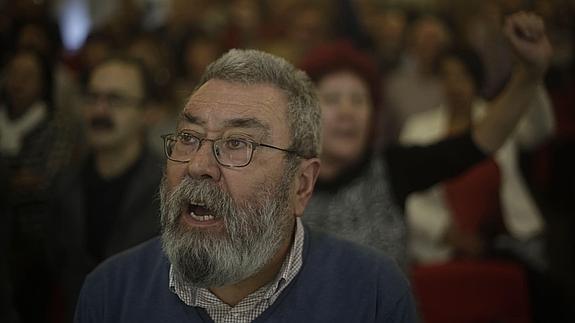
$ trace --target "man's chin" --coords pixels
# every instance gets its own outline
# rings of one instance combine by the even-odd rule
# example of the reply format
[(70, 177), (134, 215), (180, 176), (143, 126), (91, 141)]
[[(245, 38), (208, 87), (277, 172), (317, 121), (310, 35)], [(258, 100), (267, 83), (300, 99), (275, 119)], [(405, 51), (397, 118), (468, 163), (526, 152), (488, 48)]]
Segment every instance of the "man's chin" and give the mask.
[[(237, 256), (237, 251), (232, 247), (222, 248), (222, 241), (216, 242), (213, 233), (193, 229), (179, 232), (179, 237), (167, 236), (162, 237), (168, 243), (164, 246), (172, 246), (166, 250), (168, 257), (175, 270), (185, 283), (201, 288), (220, 287), (236, 283), (254, 274), (256, 270), (253, 267), (247, 268)], [(224, 248), (227, 252), (220, 254)]]

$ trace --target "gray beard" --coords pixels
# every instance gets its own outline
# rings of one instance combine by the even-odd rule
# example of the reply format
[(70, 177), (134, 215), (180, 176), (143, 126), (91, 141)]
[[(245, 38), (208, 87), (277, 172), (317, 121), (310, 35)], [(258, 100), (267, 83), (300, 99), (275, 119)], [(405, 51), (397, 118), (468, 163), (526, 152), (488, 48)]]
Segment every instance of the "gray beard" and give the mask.
[[(287, 213), (291, 180), (286, 171), (279, 186), (273, 183), (256, 185), (256, 193), (241, 205), (236, 205), (231, 196), (221, 190), (210, 180), (197, 180), (187, 177), (169, 193), (164, 176), (160, 188), (162, 236), (162, 247), (178, 276), (186, 282), (197, 287), (219, 287), (239, 282), (259, 272), (272, 258), (286, 240), (290, 238), (293, 227), (293, 216)], [(190, 201), (202, 201), (214, 216), (222, 217), (224, 222), (224, 232), (217, 232), (186, 227), (180, 223), (182, 210), (186, 210)]]

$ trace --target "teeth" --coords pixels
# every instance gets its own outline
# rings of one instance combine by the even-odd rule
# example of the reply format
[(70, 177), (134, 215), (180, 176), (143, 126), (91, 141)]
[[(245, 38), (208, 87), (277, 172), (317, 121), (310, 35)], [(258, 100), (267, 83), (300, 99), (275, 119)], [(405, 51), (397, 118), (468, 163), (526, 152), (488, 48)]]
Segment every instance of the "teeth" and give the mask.
[(205, 207), (205, 203), (199, 202), (197, 202), (191, 201), (190, 204), (193, 205), (204, 207)]
[(190, 216), (195, 220), (200, 221), (207, 221), (215, 219), (213, 215), (207, 215), (201, 216), (197, 215), (193, 212), (190, 212)]

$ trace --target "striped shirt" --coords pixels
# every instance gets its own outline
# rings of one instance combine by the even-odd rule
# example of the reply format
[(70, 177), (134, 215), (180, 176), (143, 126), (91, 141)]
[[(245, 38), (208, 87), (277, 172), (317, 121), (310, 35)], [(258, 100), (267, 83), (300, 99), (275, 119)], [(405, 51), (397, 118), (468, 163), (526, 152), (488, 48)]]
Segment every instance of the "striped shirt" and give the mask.
[(223, 302), (215, 295), (207, 289), (195, 287), (183, 281), (176, 275), (172, 266), (170, 266), (169, 279), (169, 284), (170, 290), (176, 294), (184, 303), (190, 306), (199, 307), (205, 309), (210, 317), (217, 323), (238, 322), (250, 322), (255, 319), (270, 306), (271, 306), (284, 289), (293, 279), (299, 271), (302, 265), (302, 255), (304, 236), (304, 230), (299, 216), (296, 221), (296, 229), (293, 243), (290, 250), (289, 254), (284, 261), (278, 274), (275, 279), (246, 297), (233, 307)]

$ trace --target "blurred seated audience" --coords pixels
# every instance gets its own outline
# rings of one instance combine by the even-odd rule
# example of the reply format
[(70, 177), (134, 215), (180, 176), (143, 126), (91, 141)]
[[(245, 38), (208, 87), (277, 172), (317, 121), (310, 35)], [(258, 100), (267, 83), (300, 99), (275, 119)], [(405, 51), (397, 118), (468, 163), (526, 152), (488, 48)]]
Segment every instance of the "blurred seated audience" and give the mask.
[(401, 55), (404, 51), (407, 23), (407, 13), (400, 8), (395, 8), (391, 7), (378, 10), (370, 16), (365, 23), (372, 40), (381, 73), (384, 77), (392, 73), (400, 64)]
[(2, 69), (3, 81), (0, 87), (0, 162), (7, 168), (5, 180), (8, 184), (6, 213), (1, 213), (6, 219), (10, 247), (8, 261), (14, 293), (14, 300), (24, 322), (43, 322), (47, 311), (48, 293), (51, 287), (51, 275), (46, 245), (50, 238), (48, 231), (50, 221), (47, 209), (49, 194), (59, 173), (68, 165), (70, 158), (71, 139), (56, 120), (56, 109), (53, 98), (53, 84), (52, 63), (48, 58), (33, 50), (20, 49), (14, 52)]
[[(520, 151), (534, 149), (551, 137), (554, 127), (554, 119), (549, 98), (542, 82), (536, 90), (536, 100), (533, 100), (515, 130), (495, 155), (459, 176), (422, 192), (415, 193), (408, 198), (406, 210), (408, 229), (408, 248), (411, 261), (414, 265), (414, 285), (427, 300), (419, 299), (425, 306), (435, 302), (429, 295), (435, 287), (428, 280), (441, 280), (441, 286), (454, 293), (442, 293), (441, 300), (456, 298), (460, 308), (473, 308), (473, 304), (490, 304), (501, 311), (491, 313), (491, 319), (504, 319), (527, 323), (541, 304), (535, 298), (529, 299), (529, 288), (535, 291), (537, 282), (526, 273), (541, 276), (547, 271), (547, 259), (544, 253), (544, 220), (522, 174), (519, 163)], [(484, 69), (479, 57), (472, 49), (458, 49), (450, 52), (441, 59), (440, 66), (445, 103), (433, 110), (414, 115), (407, 120), (400, 139), (401, 144), (427, 144), (455, 135), (473, 128), (485, 115), (486, 102), (478, 96), (484, 80)], [(440, 319), (428, 309), (423, 309), (423, 314), (429, 322), (449, 322), (454, 320), (462, 311), (445, 312)], [(466, 277), (473, 282), (481, 282), (482, 293), (478, 293), (479, 288), (461, 284), (460, 280), (452, 277)], [(502, 290), (510, 291), (505, 298), (498, 298)], [(522, 304), (523, 311), (518, 312), (517, 303)], [(479, 314), (477, 308), (469, 312)]]
[(147, 139), (149, 148), (156, 154), (160, 156), (164, 156), (163, 145), (162, 141), (157, 139), (162, 135), (171, 131), (177, 115), (175, 107), (180, 106), (174, 101), (172, 90), (172, 75), (168, 60), (168, 53), (161, 38), (156, 33), (148, 32), (143, 32), (134, 36), (127, 48), (129, 55), (139, 59), (146, 67), (150, 74), (154, 89), (154, 93), (148, 94), (147, 112), (147, 116), (149, 123), (147, 129)]
[(55, 244), (54, 248), (64, 295), (64, 310), (69, 319), (74, 309), (76, 296), (86, 274), (104, 259), (150, 238), (157, 234), (159, 230), (157, 191), (161, 176), (161, 159), (148, 149), (146, 139), (148, 104), (153, 91), (153, 83), (143, 63), (133, 57), (117, 55), (109, 57), (96, 65), (86, 74), (82, 108), (89, 155), (74, 169), (68, 170), (59, 183), (53, 205), (53, 219)]
[[(551, 50), (547, 39), (542, 30), (537, 17), (519, 14), (509, 17), (506, 33), (523, 60), (509, 85), (499, 98), (488, 106), (486, 117), (473, 128), (433, 144), (414, 146), (389, 146), (381, 153), (374, 153), (371, 144), (378, 103), (377, 92), (379, 88), (372, 61), (349, 44), (334, 44), (317, 49), (301, 65), (317, 85), (323, 121), (322, 165), (317, 185), (305, 213), (304, 221), (309, 225), (378, 249), (405, 265), (405, 225), (402, 214), (406, 198), (413, 192), (426, 189), (439, 182), (457, 175), (497, 151), (514, 129), (521, 116), (530, 102), (536, 99), (535, 89), (542, 78), (547, 66)], [(538, 38), (527, 46), (519, 47), (527, 41), (508, 30), (512, 28), (535, 28)]]
[[(547, 251), (549, 259), (549, 274), (552, 284), (558, 288), (557, 296), (562, 300), (549, 299), (549, 294), (541, 290), (542, 298), (548, 299), (551, 305), (561, 304), (552, 312), (556, 321), (575, 322), (575, 309), (572, 305), (575, 298), (575, 219), (575, 167), (575, 88), (575, 19), (575, 3), (558, 0), (534, 0), (534, 8), (544, 16), (554, 49), (554, 55), (545, 81), (552, 101), (556, 118), (556, 134), (552, 141), (535, 155), (524, 159), (527, 169), (531, 170), (533, 187), (539, 202), (543, 203), (542, 210), (546, 218), (547, 240)], [(549, 310), (543, 315), (548, 317)]]
[[(542, 84), (538, 89), (537, 99), (532, 101), (528, 111), (522, 118), (517, 128), (495, 155), (462, 175), (422, 192), (416, 193), (408, 198), (406, 211), (410, 236), (410, 255), (415, 263), (429, 263), (446, 261), (455, 257), (477, 257), (485, 254), (489, 248), (512, 246), (518, 241), (528, 241), (533, 238), (540, 237), (544, 229), (543, 219), (521, 173), (518, 157), (520, 151), (533, 149), (551, 137), (554, 127), (554, 118), (547, 93)], [(428, 144), (470, 130), (485, 114), (486, 103), (479, 95), (484, 79), (484, 70), (479, 56), (471, 49), (453, 50), (441, 59), (440, 67), (445, 103), (432, 110), (411, 116), (406, 122), (399, 139), (402, 144)], [(533, 260), (538, 263), (543, 260)]]
[[(284, 14), (283, 22), (290, 22), (279, 26), (277, 20), (275, 23), (276, 29), (278, 33), (275, 37), (265, 39), (260, 46), (263, 50), (280, 56), (293, 63), (300, 62), (305, 55), (315, 47), (320, 45), (331, 39), (333, 32), (331, 23), (333, 14), (331, 4), (324, 1), (305, 2), (301, 1), (299, 2), (294, 2)], [(273, 25), (270, 20), (268, 24)]]
[(190, 91), (196, 87), (200, 77), (207, 66), (223, 53), (223, 49), (218, 35), (213, 35), (205, 32), (194, 30), (189, 30), (183, 38), (174, 54), (175, 58), (173, 65), (175, 70), (174, 81), (174, 96), (176, 100), (177, 110), (187, 102)]
[(113, 53), (116, 46), (111, 36), (107, 32), (98, 30), (92, 30), (87, 36), (82, 46), (76, 55), (77, 69), (80, 74), (91, 69)]
[(7, 165), (5, 165), (4, 160), (0, 159), (0, 214), (3, 216), (0, 216), (0, 259), (5, 260), (0, 263), (0, 321), (10, 323), (19, 322), (19, 317), (14, 300), (13, 285), (11, 272), (12, 268), (12, 264), (9, 260), (11, 256), (12, 242), (12, 223), (13, 219), (9, 210), (8, 198), (9, 196), (8, 173)]
[(78, 84), (72, 69), (63, 61), (62, 45), (59, 25), (51, 19), (48, 18), (38, 19), (32, 20), (17, 20), (13, 46), (17, 49), (31, 50), (36, 51), (48, 60), (51, 66), (53, 83), (52, 90), (52, 95), (54, 107), (54, 117), (62, 131), (67, 132), (70, 137), (77, 137), (79, 132), (78, 124), (79, 116), (75, 108), (78, 103), (80, 91)]
[(443, 102), (440, 79), (437, 73), (437, 61), (441, 54), (449, 47), (452, 40), (451, 32), (441, 18), (430, 15), (424, 15), (409, 24), (406, 36), (405, 52), (399, 65), (391, 74), (384, 76), (384, 119), (385, 143), (396, 143), (404, 122), (410, 115), (431, 109)]

